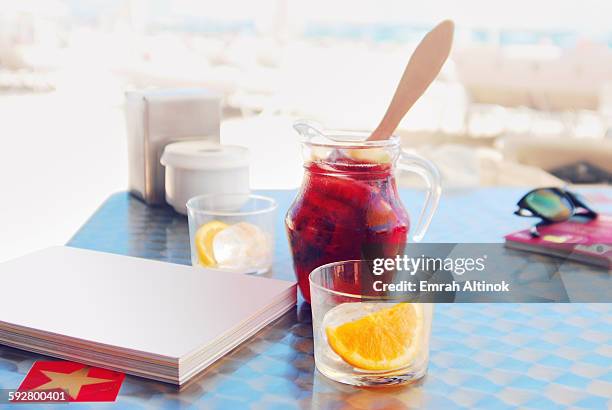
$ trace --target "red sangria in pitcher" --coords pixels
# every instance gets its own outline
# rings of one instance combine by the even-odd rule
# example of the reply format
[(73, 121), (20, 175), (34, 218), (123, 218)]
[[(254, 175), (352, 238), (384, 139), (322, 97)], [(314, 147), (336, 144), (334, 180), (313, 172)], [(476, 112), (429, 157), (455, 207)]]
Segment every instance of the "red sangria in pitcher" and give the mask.
[(364, 249), (379, 249), (378, 257), (395, 257), (409, 239), (410, 219), (400, 200), (394, 176), (396, 166), (400, 169), (415, 172), (427, 182), (428, 187), (424, 207), (411, 237), (412, 241), (420, 241), (428, 227), (439, 201), (441, 191), (439, 174), (431, 163), (422, 158), (402, 152), (398, 137), (394, 136), (387, 140), (367, 141), (368, 133), (340, 131), (323, 132), (303, 121), (294, 125), (302, 139), (305, 172), (301, 189), (287, 213), (285, 221), (296, 275), (300, 289), (306, 301), (310, 302), (310, 294), (308, 276), (316, 267), (333, 262), (364, 259)]

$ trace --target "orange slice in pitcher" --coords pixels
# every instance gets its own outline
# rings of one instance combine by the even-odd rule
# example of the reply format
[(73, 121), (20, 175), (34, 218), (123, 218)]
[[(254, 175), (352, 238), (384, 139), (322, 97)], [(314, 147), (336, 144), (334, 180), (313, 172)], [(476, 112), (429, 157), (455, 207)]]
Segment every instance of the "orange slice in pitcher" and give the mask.
[(200, 264), (207, 267), (214, 267), (217, 263), (214, 256), (213, 247), (213, 241), (215, 236), (224, 229), (228, 227), (228, 225), (220, 221), (213, 220), (201, 226), (196, 232), (194, 240)]
[(421, 305), (410, 303), (400, 303), (392, 307), (382, 309), (358, 319), (335, 327), (326, 327), (325, 331), (330, 346), (344, 361), (357, 368), (376, 371), (386, 371), (405, 367), (413, 361), (418, 351), (419, 338), (423, 322), (423, 311)]

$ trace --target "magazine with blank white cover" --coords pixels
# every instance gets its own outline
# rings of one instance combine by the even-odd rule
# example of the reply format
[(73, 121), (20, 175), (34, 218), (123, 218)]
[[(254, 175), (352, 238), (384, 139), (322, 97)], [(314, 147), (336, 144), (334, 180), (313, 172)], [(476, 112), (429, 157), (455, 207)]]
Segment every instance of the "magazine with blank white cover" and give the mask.
[(292, 282), (248, 275), (199, 269), (187, 266), (68, 247), (53, 247), (0, 264), (0, 281), (3, 291), (0, 300), (0, 343), (27, 350), (177, 384), (182, 384), (294, 306), (296, 302), (296, 285)]

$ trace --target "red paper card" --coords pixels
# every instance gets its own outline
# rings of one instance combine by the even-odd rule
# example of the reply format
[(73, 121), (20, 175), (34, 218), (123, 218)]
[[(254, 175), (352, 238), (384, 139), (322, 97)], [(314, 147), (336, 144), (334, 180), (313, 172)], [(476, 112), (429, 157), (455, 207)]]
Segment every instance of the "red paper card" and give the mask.
[(55, 391), (64, 390), (68, 395), (68, 401), (77, 402), (111, 402), (115, 401), (126, 374), (104, 369), (92, 367), (77, 363), (62, 361), (36, 361), (19, 387), (18, 391)]

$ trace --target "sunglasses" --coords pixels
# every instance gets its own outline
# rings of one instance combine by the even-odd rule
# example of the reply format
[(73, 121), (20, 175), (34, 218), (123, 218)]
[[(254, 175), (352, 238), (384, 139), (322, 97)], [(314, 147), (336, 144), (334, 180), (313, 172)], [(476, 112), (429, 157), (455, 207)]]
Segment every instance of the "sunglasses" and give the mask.
[(588, 206), (583, 198), (577, 194), (561, 188), (552, 187), (534, 189), (523, 196), (517, 203), (518, 208), (514, 213), (519, 216), (526, 217), (537, 217), (543, 220), (531, 228), (530, 232), (533, 237), (539, 237), (538, 227), (568, 220), (574, 216), (581, 216), (593, 219), (597, 217), (597, 213)]

